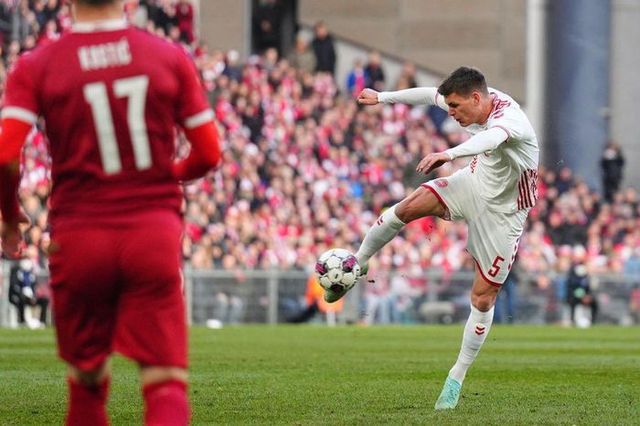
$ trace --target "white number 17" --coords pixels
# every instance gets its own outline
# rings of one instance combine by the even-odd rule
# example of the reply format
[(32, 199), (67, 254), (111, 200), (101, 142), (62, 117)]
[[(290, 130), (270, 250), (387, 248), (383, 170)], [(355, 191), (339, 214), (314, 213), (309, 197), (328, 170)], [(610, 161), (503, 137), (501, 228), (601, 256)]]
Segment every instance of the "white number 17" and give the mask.
[[(127, 121), (132, 143), (136, 169), (143, 170), (150, 168), (152, 164), (144, 111), (149, 80), (148, 76), (137, 76), (121, 79), (113, 81), (113, 91), (116, 98), (128, 98), (127, 115)], [(122, 169), (121, 161), (106, 84), (102, 81), (85, 85), (83, 89), (85, 99), (91, 107), (103, 167), (106, 174), (118, 174)]]

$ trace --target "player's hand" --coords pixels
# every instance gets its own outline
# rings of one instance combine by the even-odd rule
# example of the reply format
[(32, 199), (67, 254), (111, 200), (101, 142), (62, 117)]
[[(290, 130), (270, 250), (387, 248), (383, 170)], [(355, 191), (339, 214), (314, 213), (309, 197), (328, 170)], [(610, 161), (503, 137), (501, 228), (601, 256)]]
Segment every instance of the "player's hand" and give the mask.
[(379, 103), (378, 96), (378, 92), (372, 89), (364, 88), (360, 94), (357, 99), (357, 102), (362, 105), (375, 105)]
[(17, 221), (7, 222), (2, 222), (0, 232), (1, 246), (3, 255), (8, 258), (18, 258), (22, 255), (23, 241), (23, 236), (21, 226), (30, 224), (30, 218), (22, 211), (20, 211)]
[(435, 169), (450, 161), (451, 161), (451, 157), (445, 152), (438, 153), (429, 154), (422, 159), (419, 163), (416, 169), (417, 173), (422, 173), (426, 175)]

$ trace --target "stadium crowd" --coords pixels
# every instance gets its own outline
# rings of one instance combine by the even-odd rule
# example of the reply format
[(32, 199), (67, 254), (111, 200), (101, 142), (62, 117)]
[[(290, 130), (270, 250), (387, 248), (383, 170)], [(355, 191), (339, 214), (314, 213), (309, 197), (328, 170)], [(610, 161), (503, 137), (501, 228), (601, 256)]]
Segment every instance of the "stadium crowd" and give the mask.
[[(214, 175), (184, 187), (186, 228), (183, 251), (186, 264), (197, 269), (310, 269), (319, 253), (332, 246), (356, 249), (363, 235), (383, 209), (394, 204), (427, 178), (414, 172), (417, 162), (430, 151), (441, 151), (466, 140), (466, 133), (427, 108), (400, 105), (360, 108), (352, 96), (361, 85), (390, 89), (415, 86), (414, 71), (409, 63), (398, 82), (386, 82), (381, 71), (375, 79), (358, 76), (356, 68), (348, 83), (350, 90), (342, 91), (330, 73), (313, 71), (312, 48), (303, 42), (285, 60), (272, 48), (241, 63), (237, 52), (212, 50), (195, 39), (193, 31), (193, 11), (187, 0), (141, 0), (142, 8), (131, 12), (131, 19), (170, 42), (181, 43), (191, 51), (219, 123), (224, 147), (223, 165)], [(526, 272), (566, 271), (576, 258), (584, 259), (590, 272), (640, 274), (640, 197), (634, 189), (620, 189), (607, 202), (566, 167), (540, 170), (539, 201), (531, 213), (519, 249), (520, 268)], [(399, 269), (417, 275), (426, 270), (455, 271), (474, 268), (465, 249), (466, 225), (427, 218), (411, 224), (371, 262), (372, 269)], [(69, 28), (69, 7), (56, 0), (20, 1), (16, 12), (12, 2), (5, 0), (0, 5), (0, 30), (4, 36), (2, 79), (19, 53), (54, 39)], [(24, 207), (33, 222), (27, 233), (27, 256), (44, 269), (49, 238), (46, 223), (49, 176), (44, 133), (34, 130), (24, 153), (24, 177), (20, 191)], [(444, 176), (469, 161), (460, 159), (436, 171)], [(365, 70), (372, 64), (356, 64)], [(376, 53), (369, 60), (378, 61)]]

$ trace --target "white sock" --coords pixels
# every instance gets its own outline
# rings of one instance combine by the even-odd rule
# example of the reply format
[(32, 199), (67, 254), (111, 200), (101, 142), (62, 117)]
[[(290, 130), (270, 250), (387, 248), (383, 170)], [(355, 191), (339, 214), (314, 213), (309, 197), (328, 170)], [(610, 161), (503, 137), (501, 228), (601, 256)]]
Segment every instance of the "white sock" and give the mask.
[(453, 367), (449, 372), (449, 376), (461, 383), (462, 383), (469, 368), (475, 359), (481, 348), (490, 330), (493, 319), (494, 311), (494, 306), (489, 311), (485, 312), (480, 311), (472, 305), (470, 315), (464, 329), (463, 339), (461, 349), (457, 361)]
[(358, 251), (355, 255), (361, 265), (366, 264), (371, 257), (396, 236), (405, 225), (395, 214), (397, 204), (386, 210), (368, 231)]

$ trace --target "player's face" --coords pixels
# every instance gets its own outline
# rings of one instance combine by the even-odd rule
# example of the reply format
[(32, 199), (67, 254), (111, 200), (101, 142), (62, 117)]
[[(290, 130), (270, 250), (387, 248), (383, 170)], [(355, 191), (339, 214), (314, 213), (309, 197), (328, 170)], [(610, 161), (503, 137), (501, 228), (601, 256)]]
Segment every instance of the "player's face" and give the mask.
[(463, 127), (469, 126), (470, 124), (477, 123), (478, 118), (481, 113), (481, 98), (479, 93), (474, 91), (470, 95), (464, 96), (455, 92), (445, 97), (445, 101), (449, 107), (448, 114), (458, 122)]

